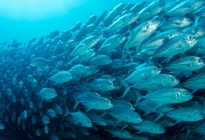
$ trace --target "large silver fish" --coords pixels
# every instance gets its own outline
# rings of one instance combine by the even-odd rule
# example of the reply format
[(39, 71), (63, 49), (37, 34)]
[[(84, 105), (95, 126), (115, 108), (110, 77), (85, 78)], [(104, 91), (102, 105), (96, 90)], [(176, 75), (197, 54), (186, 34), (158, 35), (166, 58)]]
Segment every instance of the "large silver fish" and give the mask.
[(142, 23), (135, 28), (131, 33), (125, 46), (123, 47), (126, 49), (133, 48), (131, 47), (136, 47), (137, 50), (141, 49), (140, 48), (141, 43), (149, 37), (155, 32), (159, 25), (159, 21), (158, 21), (154, 19), (153, 21), (153, 19)]

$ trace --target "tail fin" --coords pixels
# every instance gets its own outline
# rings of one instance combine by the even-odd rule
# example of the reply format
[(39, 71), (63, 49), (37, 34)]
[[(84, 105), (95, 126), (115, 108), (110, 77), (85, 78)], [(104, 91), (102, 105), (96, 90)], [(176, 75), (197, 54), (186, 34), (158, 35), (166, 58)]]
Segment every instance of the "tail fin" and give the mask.
[(126, 83), (122, 81), (122, 83), (121, 81), (122, 85), (126, 88), (125, 89), (121, 97), (125, 97), (129, 91), (131, 87)]

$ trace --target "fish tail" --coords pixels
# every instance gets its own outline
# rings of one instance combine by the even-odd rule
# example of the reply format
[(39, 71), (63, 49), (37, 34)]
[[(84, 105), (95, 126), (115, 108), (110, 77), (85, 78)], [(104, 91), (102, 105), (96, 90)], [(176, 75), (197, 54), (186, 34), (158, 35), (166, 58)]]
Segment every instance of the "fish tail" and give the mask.
[(79, 104), (79, 102), (77, 100), (73, 108), (74, 109), (76, 109)]
[(98, 117), (100, 118), (106, 115), (106, 112), (104, 112)]
[(158, 113), (160, 114), (156, 117), (155, 121), (157, 121), (165, 115), (162, 113)]
[(129, 126), (126, 124), (119, 130), (123, 130)]
[(134, 90), (137, 97), (137, 99), (135, 105), (135, 106), (140, 102), (143, 97), (138, 91)]
[(121, 81), (122, 85), (126, 88), (125, 89), (121, 97), (125, 97), (129, 91), (131, 87), (126, 83), (122, 81), (122, 83)]
[(195, 16), (194, 25), (195, 30), (197, 28), (200, 17), (198, 15), (196, 18)]

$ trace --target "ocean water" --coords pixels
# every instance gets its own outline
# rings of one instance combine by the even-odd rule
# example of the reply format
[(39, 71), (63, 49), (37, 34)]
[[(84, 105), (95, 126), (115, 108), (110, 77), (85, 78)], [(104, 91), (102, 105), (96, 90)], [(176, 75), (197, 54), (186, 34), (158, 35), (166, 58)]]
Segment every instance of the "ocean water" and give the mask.
[(205, 0), (177, 0), (173, 1), (161, 0), (74, 0), (0, 0), (0, 140), (66, 140), (70, 139), (85, 140), (116, 140), (120, 139), (143, 140), (180, 140), (205, 139), (205, 98), (204, 94), (205, 84), (205, 58)]
[(32, 38), (36, 37), (40, 37), (44, 35), (48, 34), (52, 31), (56, 30), (60, 30), (62, 31), (67, 30), (78, 21), (84, 22), (92, 15), (99, 15), (102, 11), (111, 9), (117, 4), (122, 2), (131, 3), (135, 3), (134, 0), (125, 1), (127, 0), (114, 1), (104, 0), (105, 1), (97, 0), (77, 0), (74, 2), (70, 0), (63, 0), (59, 1), (55, 0), (50, 1), (44, 0), (43, 1), (39, 0), (35, 1), (31, 0), (30, 3), (25, 0), (19, 1), (21, 0), (8, 0), (10, 1), (3, 0), (0, 4), (0, 24), (1, 28), (0, 31), (1, 41), (11, 41), (15, 39), (23, 41), (26, 41)]

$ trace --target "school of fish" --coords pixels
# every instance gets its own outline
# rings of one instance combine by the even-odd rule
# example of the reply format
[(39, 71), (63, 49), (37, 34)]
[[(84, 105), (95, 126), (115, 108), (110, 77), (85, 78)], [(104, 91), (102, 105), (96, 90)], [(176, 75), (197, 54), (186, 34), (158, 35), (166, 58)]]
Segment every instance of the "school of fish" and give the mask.
[(14, 133), (29, 139), (46, 139), (50, 140), (77, 139), (97, 137), (103, 140), (112, 138), (121, 139), (153, 140), (157, 139), (178, 140), (205, 139), (205, 71), (205, 0), (175, 0), (168, 2), (161, 0), (155, 0), (151, 2), (141, 2), (134, 4), (121, 3), (109, 11), (102, 12), (99, 16), (93, 15), (84, 23), (78, 22), (66, 31), (54, 31), (47, 35), (40, 38), (36, 38), (24, 43), (15, 40), (10, 43), (1, 44), (0, 51), (0, 135), (7, 135)]

